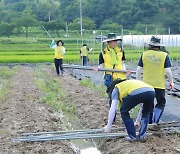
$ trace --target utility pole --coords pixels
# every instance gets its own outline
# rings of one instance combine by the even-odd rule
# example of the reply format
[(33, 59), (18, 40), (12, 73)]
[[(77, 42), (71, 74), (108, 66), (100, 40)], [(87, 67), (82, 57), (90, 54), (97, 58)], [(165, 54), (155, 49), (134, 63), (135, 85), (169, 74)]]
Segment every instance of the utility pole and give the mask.
[(49, 10), (48, 15), (49, 23), (51, 20), (51, 15)]
[(68, 24), (66, 20), (66, 36), (68, 39)]
[(123, 49), (123, 30), (124, 32), (123, 27), (122, 25), (121, 32), (122, 44), (122, 51)]
[(82, 37), (82, 5), (81, 0), (80, 1), (80, 34)]

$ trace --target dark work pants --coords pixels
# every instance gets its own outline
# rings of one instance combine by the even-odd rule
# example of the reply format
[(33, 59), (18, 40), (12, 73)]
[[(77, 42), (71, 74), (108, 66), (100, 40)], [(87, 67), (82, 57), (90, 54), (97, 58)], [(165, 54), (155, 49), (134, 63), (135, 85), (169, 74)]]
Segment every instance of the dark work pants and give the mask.
[(87, 66), (88, 58), (88, 56), (83, 56), (82, 59), (83, 66)]
[(64, 71), (63, 70), (62, 63), (63, 65), (63, 60), (61, 59), (56, 59), (56, 57), (54, 60), (55, 64), (56, 72), (58, 76), (60, 72), (59, 69), (60, 67), (61, 73), (62, 75)]
[(158, 103), (154, 106), (157, 108), (161, 108), (160, 109), (164, 110), (165, 104), (166, 104), (165, 93), (165, 89), (159, 89), (155, 88), (155, 95), (157, 102)]
[(141, 94), (133, 95), (134, 96), (129, 95), (124, 98), (123, 97), (122, 105), (120, 109), (121, 116), (123, 121), (126, 121), (131, 119), (129, 113), (130, 110), (136, 106), (141, 103), (143, 103), (142, 118), (149, 118), (150, 111), (153, 103), (154, 102), (155, 92), (153, 91), (146, 91), (148, 92), (139, 93)]

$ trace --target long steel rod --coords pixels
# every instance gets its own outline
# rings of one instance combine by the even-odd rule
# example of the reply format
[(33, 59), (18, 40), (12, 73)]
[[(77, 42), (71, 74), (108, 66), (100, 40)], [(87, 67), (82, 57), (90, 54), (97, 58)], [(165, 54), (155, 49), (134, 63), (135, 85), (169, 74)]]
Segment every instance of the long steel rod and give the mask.
[[(58, 136), (44, 136), (40, 138), (38, 137), (30, 138), (32, 137), (27, 137), (23, 138), (23, 137), (11, 140), (13, 141), (11, 142), (36, 142), (47, 141), (64, 140), (82, 139), (99, 138), (104, 138), (117, 137), (122, 138), (127, 136), (127, 133), (123, 133), (125, 132), (121, 133), (108, 133), (92, 134), (83, 134), (68, 136), (56, 135)], [(147, 136), (159, 134), (174, 134), (174, 132), (150, 132), (146, 133)]]
[[(91, 133), (103, 132), (103, 129), (83, 129), (81, 130), (62, 131), (58, 131), (48, 132), (43, 132), (27, 133), (22, 133), (21, 136), (39, 135), (54, 134), (64, 134), (68, 135), (68, 134), (70, 135), (75, 133), (76, 134)], [(155, 126), (158, 126), (156, 127), (160, 127), (167, 126), (165, 127), (175, 126), (172, 124), (180, 124), (180, 121), (174, 121), (170, 122), (162, 122)], [(120, 127), (118, 128), (113, 128), (110, 130), (114, 131), (123, 130), (126, 128), (124, 127)], [(156, 125), (152, 124), (147, 125), (150, 127), (152, 127)]]
[[(88, 66), (73, 65), (63, 64), (63, 67), (66, 68), (75, 69), (90, 70), (94, 70), (94, 67)], [(128, 70), (124, 70), (114, 69), (102, 68), (98, 68), (98, 71), (102, 71), (113, 72), (119, 72), (126, 73), (130, 71), (132, 73), (136, 73), (136, 71)]]
[(49, 33), (45, 28), (44, 26), (43, 28), (44, 30), (51, 39), (53, 39), (51, 35)]
[[(37, 136), (37, 133), (25, 133), (21, 135), (28, 135), (26, 136), (22, 136), (16, 139), (11, 140), (14, 142), (34, 142), (56, 140), (63, 140), (80, 139), (95, 138), (112, 137), (123, 137), (127, 136), (127, 133), (122, 132), (116, 133), (101, 133), (99, 132), (103, 132), (103, 129), (87, 129), (85, 130), (64, 131), (59, 131), (60, 134), (58, 136), (57, 132), (40, 132), (39, 136)], [(161, 126), (168, 127), (171, 125), (175, 124), (179, 124), (179, 121), (175, 121), (171, 122), (161, 123), (158, 125), (156, 126)], [(123, 127), (119, 127), (121, 128), (113, 128), (113, 130), (121, 130), (125, 128)], [(147, 135), (157, 134), (160, 132), (153, 132), (151, 133), (147, 133)], [(149, 125), (152, 126), (154, 125)], [(97, 133), (98, 131), (99, 133)], [(168, 133), (170, 133), (169, 131)], [(95, 133), (97, 134), (94, 134)]]
[(31, 142), (46, 141), (62, 140), (66, 140), (79, 139), (96, 138), (112, 137), (123, 137), (127, 136), (127, 133), (101, 133), (99, 134), (86, 134), (67, 136), (58, 135), (56, 136), (44, 136), (40, 138), (41, 137), (36, 138), (38, 137), (31, 138), (33, 137), (28, 138), (24, 137), (26, 138), (20, 138), (14, 139), (11, 141), (16, 142)]
[[(87, 133), (92, 133), (103, 132), (103, 129), (82, 129), (84, 130), (79, 130), (65, 131), (58, 131), (48, 132), (44, 132), (30, 133), (24, 133), (20, 135), (22, 136), (26, 136), (35, 135), (39, 135), (54, 134), (65, 134), (63, 135), (67, 134), (65, 135), (78, 134), (76, 133), (80, 134)], [(118, 128), (113, 128), (111, 129), (112, 131), (123, 130), (126, 128), (124, 127), (120, 127)]]

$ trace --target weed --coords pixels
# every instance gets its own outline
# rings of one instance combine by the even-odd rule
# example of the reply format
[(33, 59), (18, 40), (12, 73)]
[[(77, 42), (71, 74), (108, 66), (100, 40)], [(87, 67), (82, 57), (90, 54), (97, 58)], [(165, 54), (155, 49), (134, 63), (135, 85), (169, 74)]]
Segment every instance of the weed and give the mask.
[(74, 112), (74, 107), (73, 105), (69, 105), (69, 107), (64, 101), (66, 95), (62, 90), (61, 85), (58, 79), (54, 79), (53, 77), (46, 76), (42, 69), (38, 68), (38, 70), (36, 67), (36, 71), (35, 69), (34, 74), (36, 78), (36, 82), (38, 86), (41, 89), (44, 94), (44, 95), (41, 99), (41, 101), (49, 105), (55, 113), (56, 112), (60, 111), (67, 112)]

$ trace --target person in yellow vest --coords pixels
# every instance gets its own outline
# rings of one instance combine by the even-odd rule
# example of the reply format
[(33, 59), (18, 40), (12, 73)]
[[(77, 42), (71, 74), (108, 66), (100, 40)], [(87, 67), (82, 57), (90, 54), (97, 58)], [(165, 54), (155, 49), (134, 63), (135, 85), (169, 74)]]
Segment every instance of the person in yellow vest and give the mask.
[[(138, 141), (136, 140), (144, 141), (146, 137), (146, 131), (148, 126), (149, 120), (150, 108), (152, 105), (154, 101), (155, 93), (154, 88), (148, 84), (142, 81), (136, 80), (128, 80), (124, 79), (124, 80), (119, 81), (119, 83), (115, 85), (115, 86), (112, 93), (112, 103), (109, 112), (108, 117), (108, 121), (107, 125), (103, 128), (105, 133), (106, 132), (110, 132), (111, 131), (112, 123), (117, 109), (118, 101), (121, 105), (120, 110), (121, 117), (127, 130), (128, 136), (125, 140), (132, 141)], [(130, 116), (129, 111), (142, 102), (143, 106), (141, 122), (141, 126), (140, 127), (138, 136), (136, 136), (136, 132), (133, 120)]]
[[(159, 123), (159, 121), (161, 117), (165, 107), (166, 102), (165, 95), (165, 75), (168, 77), (170, 89), (172, 89), (174, 84), (173, 82), (172, 73), (170, 67), (171, 67), (171, 63), (168, 55), (163, 48), (163, 51), (162, 49), (163, 45), (160, 43), (160, 39), (156, 36), (152, 36), (150, 41), (149, 44), (149, 49), (143, 53), (139, 61), (137, 69), (136, 79), (141, 80), (141, 73), (143, 69), (143, 78), (142, 80), (146, 83), (152, 86), (155, 90), (157, 103), (154, 109), (154, 104), (152, 105), (149, 123)], [(137, 118), (135, 124), (136, 125), (140, 124), (139, 123), (139, 118)], [(141, 111), (138, 113), (141, 114)]]
[(86, 44), (83, 44), (83, 46), (80, 50), (80, 54), (82, 59), (82, 64), (83, 66), (87, 66), (88, 58), (88, 53), (89, 49)]
[[(98, 68), (102, 68), (115, 69), (125, 70), (125, 62), (124, 64), (125, 59), (125, 55), (123, 50), (122, 49), (122, 39), (117, 37), (116, 37), (115, 33), (109, 33), (107, 39), (105, 40), (103, 40), (103, 51), (100, 53), (99, 58), (99, 65), (97, 69), (93, 69), (96, 71), (98, 71)], [(114, 80), (119, 78), (124, 79), (126, 79), (126, 75), (125, 73), (117, 72), (105, 72), (104, 77), (104, 84), (107, 88), (107, 92), (109, 96), (109, 108), (111, 105), (111, 92), (108, 91), (110, 91), (109, 88)], [(114, 120), (115, 122), (115, 118), (116, 118), (115, 116)]]
[(61, 72), (61, 76), (63, 76), (64, 72), (62, 64), (63, 64), (63, 55), (65, 54), (65, 50), (64, 43), (62, 40), (58, 40), (56, 43), (56, 45), (53, 39), (51, 45), (50, 43), (50, 48), (54, 48), (55, 50), (54, 60), (56, 71), (56, 73), (59, 77), (60, 75), (60, 70)]

